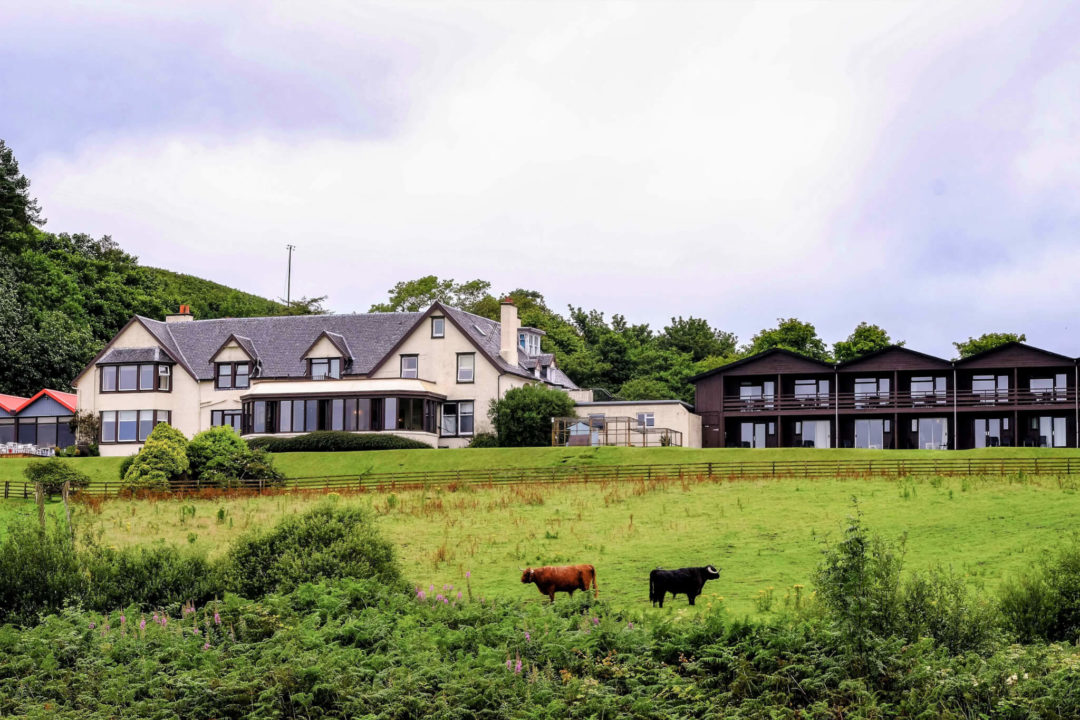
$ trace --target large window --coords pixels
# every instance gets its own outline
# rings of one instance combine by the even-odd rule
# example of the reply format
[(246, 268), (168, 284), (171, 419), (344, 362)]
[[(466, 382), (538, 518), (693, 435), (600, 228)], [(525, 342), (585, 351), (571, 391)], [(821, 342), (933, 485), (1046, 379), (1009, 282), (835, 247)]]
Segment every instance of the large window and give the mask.
[(827, 406), (830, 399), (830, 385), (829, 380), (825, 379), (816, 380), (814, 379), (798, 379), (794, 381), (794, 390), (795, 398), (801, 405), (808, 406), (820, 405)]
[(15, 442), (15, 422), (14, 418), (0, 418), (0, 443), (11, 443)]
[(775, 395), (775, 381), (764, 381), (762, 382), (742, 382), (739, 389), (740, 398), (745, 405), (752, 409), (772, 408)]
[(400, 355), (400, 378), (418, 378), (418, 355)]
[(936, 377), (912, 377), (911, 382), (911, 397), (914, 405), (933, 404), (943, 404), (947, 402), (947, 380), (943, 375)]
[(148, 392), (159, 391), (168, 392), (170, 388), (171, 369), (169, 365), (157, 363), (145, 363), (143, 364), (106, 365), (100, 367), (100, 389), (102, 393), (121, 392)]
[(101, 413), (101, 421), (100, 440), (102, 444), (142, 442), (146, 440), (156, 423), (171, 421), (169, 411), (153, 410), (126, 410), (124, 411), (106, 411)]
[(1067, 447), (1067, 419), (1063, 417), (1040, 416), (1032, 418), (1032, 427), (1037, 432), (1036, 439), (1032, 444), (1042, 447)]
[(767, 423), (759, 423), (745, 422), (740, 424), (740, 446), (746, 448), (764, 448), (766, 445), (767, 429)]
[(856, 378), (854, 382), (854, 404), (856, 408), (861, 408), (872, 406), (888, 405), (890, 390), (890, 378), (869, 378)]
[(1008, 398), (1009, 380), (1008, 375), (999, 375), (988, 374), (972, 376), (972, 393), (979, 397), (979, 402), (985, 404), (992, 404), (998, 402), (1006, 402)]
[[(302, 433), (323, 430), (365, 431), (394, 430), (420, 431), (433, 433), (438, 432), (437, 421), (438, 405), (431, 399), (405, 397), (373, 398), (367, 397), (344, 397), (336, 398), (257, 401), (245, 403), (243, 413), (245, 433)], [(472, 403), (468, 403), (469, 426), (471, 431)]]
[(444, 403), (442, 407), (442, 413), (441, 436), (450, 437), (466, 435), (472, 435), (474, 431), (473, 417), (475, 404), (471, 401), (459, 401), (461, 402)]
[(827, 420), (809, 420), (795, 422), (795, 432), (800, 438), (800, 446), (808, 448), (827, 448), (831, 447), (831, 423)]
[(216, 363), (216, 374), (215, 389), (245, 389), (249, 387), (250, 364), (246, 362), (237, 362), (233, 363)]
[(341, 376), (341, 358), (315, 358), (310, 360), (310, 374), (312, 378), (317, 380), (328, 379), (339, 379)]
[(948, 423), (946, 418), (921, 418), (912, 421), (913, 429), (918, 431), (918, 449), (948, 449), (949, 438), (948, 433)]
[(643, 429), (655, 427), (655, 418), (653, 412), (643, 412), (637, 414), (637, 424), (639, 429)]
[(975, 418), (973, 425), (974, 444), (975, 448), (996, 447), (1003, 445), (1003, 431), (1009, 431), (1009, 420), (1006, 416), (1002, 418)]
[(888, 419), (857, 419), (854, 424), (855, 434), (855, 447), (865, 449), (881, 449), (885, 447), (885, 435), (891, 431), (891, 423)]
[(1051, 377), (1030, 378), (1029, 383), (1029, 390), (1035, 396), (1037, 401), (1046, 402), (1059, 402), (1064, 401), (1067, 397), (1067, 374), (1063, 373), (1059, 373)]
[(457, 356), (457, 383), (470, 383), (474, 382), (475, 365), (475, 353), (459, 353)]
[(215, 410), (211, 412), (211, 425), (215, 427), (218, 426), (228, 426), (235, 430), (238, 434), (242, 432), (242, 410)]

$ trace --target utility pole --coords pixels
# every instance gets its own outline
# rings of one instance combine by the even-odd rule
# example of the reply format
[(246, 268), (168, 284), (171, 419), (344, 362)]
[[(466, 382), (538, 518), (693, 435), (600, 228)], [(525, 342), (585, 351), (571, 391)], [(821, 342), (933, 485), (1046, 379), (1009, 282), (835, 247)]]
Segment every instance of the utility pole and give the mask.
[(287, 276), (286, 304), (289, 304), (291, 297), (291, 260), (292, 254), (295, 249), (295, 245), (291, 244), (287, 244), (288, 257)]

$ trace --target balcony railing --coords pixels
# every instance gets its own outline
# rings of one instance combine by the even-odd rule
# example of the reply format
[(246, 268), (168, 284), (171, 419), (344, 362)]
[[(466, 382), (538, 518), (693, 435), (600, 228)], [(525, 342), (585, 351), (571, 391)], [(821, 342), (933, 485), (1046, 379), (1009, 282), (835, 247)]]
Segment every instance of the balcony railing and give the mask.
[[(882, 411), (897, 409), (936, 409), (953, 407), (953, 391), (916, 391), (865, 393), (846, 392), (836, 393), (763, 395), (750, 397), (726, 396), (722, 410), (726, 413), (761, 413), (785, 411), (853, 410)], [(979, 391), (964, 390), (956, 393), (956, 406), (962, 408), (1028, 407), (1076, 403), (1077, 393), (1075, 387), (1040, 390), (1019, 389)]]

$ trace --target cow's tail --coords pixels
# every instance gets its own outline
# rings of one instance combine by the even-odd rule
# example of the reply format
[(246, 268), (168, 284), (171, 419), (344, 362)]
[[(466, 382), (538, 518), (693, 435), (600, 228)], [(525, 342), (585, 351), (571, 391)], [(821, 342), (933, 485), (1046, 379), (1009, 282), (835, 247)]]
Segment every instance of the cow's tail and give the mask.
[(598, 599), (599, 594), (595, 568), (590, 566), (590, 570), (591, 580), (594, 591), (594, 599)]
[(655, 582), (653, 573), (650, 573), (649, 580), (649, 598), (650, 602), (655, 604)]

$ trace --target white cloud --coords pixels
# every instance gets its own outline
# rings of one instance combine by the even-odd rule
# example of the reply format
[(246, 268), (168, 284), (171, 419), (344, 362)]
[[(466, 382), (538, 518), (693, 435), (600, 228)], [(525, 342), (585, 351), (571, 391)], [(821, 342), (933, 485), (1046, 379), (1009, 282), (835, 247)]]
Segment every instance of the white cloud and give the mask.
[[(268, 295), (283, 294), (284, 243), (296, 243), (294, 292), (328, 296), (335, 311), (364, 310), (397, 281), (433, 272), (445, 277), (491, 279), (499, 290), (522, 286), (540, 289), (557, 309), (570, 302), (661, 325), (672, 314), (698, 314), (745, 337), (782, 314), (814, 320), (830, 340), (845, 335), (860, 319), (894, 321), (893, 331), (945, 353), (942, 333), (958, 334), (947, 322), (931, 329), (912, 319), (911, 287), (933, 293), (926, 303), (960, 302), (943, 281), (896, 273), (895, 258), (909, 240), (902, 225), (855, 223), (875, 161), (896, 135), (895, 123), (945, 54), (980, 41), (980, 32), (999, 29), (1014, 8), (928, 4), (740, 5), (726, 4), (386, 6), (333, 5), (314, 14), (301, 4), (277, 4), (248, 31), (220, 14), (222, 50), (274, 68), (303, 69), (303, 77), (336, 93), (349, 93), (349, 42), (407, 72), (394, 74), (406, 112), (389, 133), (355, 137), (309, 132), (203, 133), (193, 128), (86, 142), (75, 153), (44, 155), (27, 167), (54, 229), (108, 233), (148, 263), (199, 274)], [(1021, 165), (1034, 178), (1046, 176), (1036, 148)]]

